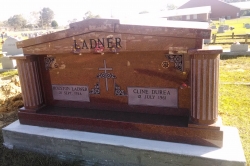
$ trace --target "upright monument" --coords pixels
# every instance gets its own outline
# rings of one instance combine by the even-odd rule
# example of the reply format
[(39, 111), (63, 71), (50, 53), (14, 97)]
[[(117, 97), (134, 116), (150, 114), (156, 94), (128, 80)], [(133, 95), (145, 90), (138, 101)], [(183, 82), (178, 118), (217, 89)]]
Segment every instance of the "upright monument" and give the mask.
[(196, 28), (192, 27), (183, 27), (176, 25), (137, 25), (121, 24), (119, 20), (111, 19), (91, 19), (70, 24), (70, 28), (66, 30), (18, 42), (17, 47), (23, 49), (24, 56), (16, 58), (21, 83), (24, 107), (20, 109), (18, 115), (21, 124), (61, 128), (87, 131), (159, 140), (220, 147), (223, 145), (223, 131), (221, 127), (221, 121), (218, 121), (218, 92), (219, 70), (219, 59), (222, 49), (215, 49), (203, 48), (203, 40), (211, 37), (211, 30), (206, 26)]

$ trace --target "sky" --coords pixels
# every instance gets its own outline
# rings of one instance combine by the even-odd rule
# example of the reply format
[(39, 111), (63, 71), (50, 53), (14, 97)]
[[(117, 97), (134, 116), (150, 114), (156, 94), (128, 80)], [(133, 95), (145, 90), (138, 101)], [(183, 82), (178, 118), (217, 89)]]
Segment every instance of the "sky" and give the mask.
[(128, 18), (137, 14), (142, 11), (155, 12), (165, 9), (168, 3), (180, 6), (189, 0), (6, 0), (0, 3), (1, 8), (0, 21), (4, 21), (14, 15), (21, 14), (27, 19), (29, 19), (30, 12), (36, 11), (40, 11), (44, 7), (48, 7), (53, 10), (55, 15), (54, 18), (58, 23), (60, 25), (67, 25), (69, 20), (77, 19), (79, 21), (83, 20), (84, 15), (87, 11), (91, 11), (94, 15), (99, 15), (103, 18), (111, 18), (111, 14), (115, 18)]

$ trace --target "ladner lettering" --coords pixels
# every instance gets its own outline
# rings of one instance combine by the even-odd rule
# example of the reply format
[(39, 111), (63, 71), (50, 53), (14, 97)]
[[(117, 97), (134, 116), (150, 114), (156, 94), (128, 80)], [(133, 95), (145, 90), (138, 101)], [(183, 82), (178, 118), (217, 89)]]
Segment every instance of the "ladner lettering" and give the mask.
[[(88, 48), (92, 49), (97, 47), (100, 48), (102, 47), (111, 48), (114, 46), (117, 48), (121, 48), (122, 47), (121, 44), (121, 39), (119, 38), (107, 38), (105, 41), (105, 38), (101, 38), (103, 39), (90, 39), (85, 41), (84, 39), (82, 42), (82, 46), (80, 47), (77, 43), (75, 39), (74, 42), (74, 47), (75, 49), (79, 49), (79, 47), (82, 49), (90, 49)], [(100, 44), (97, 44), (98, 43)]]

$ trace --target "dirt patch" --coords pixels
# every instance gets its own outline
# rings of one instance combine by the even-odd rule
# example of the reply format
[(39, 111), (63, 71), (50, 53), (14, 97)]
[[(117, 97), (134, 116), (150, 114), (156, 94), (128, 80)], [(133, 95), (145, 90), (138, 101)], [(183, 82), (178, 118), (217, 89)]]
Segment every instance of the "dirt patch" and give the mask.
[(0, 78), (0, 128), (1, 128), (8, 125), (9, 124), (18, 119), (17, 115), (18, 109), (19, 108), (23, 106), (23, 102), (21, 92), (21, 90), (19, 78), (16, 74), (15, 76), (11, 76), (3, 78)]

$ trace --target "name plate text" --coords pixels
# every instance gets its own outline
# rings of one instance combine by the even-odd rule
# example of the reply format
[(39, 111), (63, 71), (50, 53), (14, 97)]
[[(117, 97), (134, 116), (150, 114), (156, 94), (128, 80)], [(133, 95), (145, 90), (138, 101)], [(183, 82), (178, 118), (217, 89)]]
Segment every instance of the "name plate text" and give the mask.
[(177, 108), (178, 106), (178, 90), (173, 88), (150, 88), (132, 87), (128, 87), (128, 104), (131, 105), (136, 105), (153, 106), (168, 107), (172, 107)]
[(54, 100), (58, 100), (75, 101), (88, 102), (90, 101), (89, 96), (89, 91), (87, 86), (68, 85), (67, 85), (52, 85), (53, 96)]

